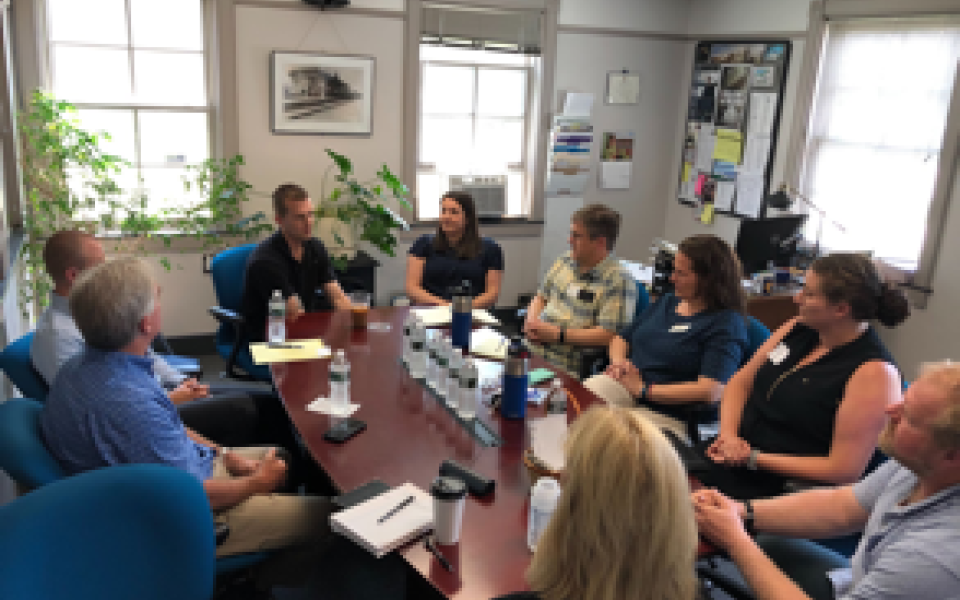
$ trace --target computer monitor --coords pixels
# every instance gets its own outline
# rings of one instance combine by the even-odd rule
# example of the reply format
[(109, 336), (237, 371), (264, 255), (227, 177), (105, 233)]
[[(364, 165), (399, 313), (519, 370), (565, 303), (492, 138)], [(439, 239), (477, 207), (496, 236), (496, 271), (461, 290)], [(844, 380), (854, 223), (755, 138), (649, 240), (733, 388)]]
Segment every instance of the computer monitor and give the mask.
[(737, 239), (735, 250), (741, 261), (745, 275), (749, 275), (767, 268), (771, 260), (775, 266), (789, 266), (790, 260), (795, 254), (800, 229), (807, 215), (793, 215), (784, 217), (750, 220), (742, 220)]

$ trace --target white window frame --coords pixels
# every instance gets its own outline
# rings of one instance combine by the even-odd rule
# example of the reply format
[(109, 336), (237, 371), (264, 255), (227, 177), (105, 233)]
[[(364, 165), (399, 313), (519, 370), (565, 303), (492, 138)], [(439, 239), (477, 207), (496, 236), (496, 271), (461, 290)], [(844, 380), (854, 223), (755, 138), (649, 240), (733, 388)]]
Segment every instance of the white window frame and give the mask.
[(141, 112), (165, 112), (183, 114), (205, 114), (207, 138), (206, 158), (214, 158), (214, 109), (211, 99), (211, 50), (210, 37), (212, 16), (207, 0), (199, 0), (202, 38), (202, 46), (200, 51), (169, 48), (142, 47), (133, 45), (130, 0), (124, 2), (124, 16), (127, 32), (127, 44), (99, 44), (87, 42), (54, 42), (50, 36), (50, 8), (47, 0), (36, 0), (40, 3), (41, 41), (41, 54), (44, 65), (41, 80), (45, 89), (53, 91), (56, 73), (52, 58), (55, 46), (68, 47), (126, 49), (131, 84), (135, 81), (136, 70), (135, 51), (151, 51), (169, 54), (200, 54), (203, 66), (204, 96), (204, 106), (182, 106), (165, 104), (159, 105), (130, 102), (107, 103), (101, 102), (78, 102), (67, 100), (78, 110), (128, 111), (132, 113), (134, 156), (130, 163), (138, 181), (142, 180), (142, 170), (160, 168), (183, 169), (184, 164), (154, 163), (143, 163), (142, 158), (142, 142), (140, 136), (139, 117)]
[[(481, 70), (507, 71), (512, 70), (525, 72), (525, 82), (524, 113), (521, 118), (523, 134), (521, 150), (521, 161), (517, 163), (507, 163), (506, 168), (508, 173), (518, 173), (521, 177), (521, 199), (522, 213), (510, 217), (529, 218), (532, 208), (532, 203), (529, 197), (530, 160), (528, 143), (531, 136), (533, 99), (536, 95), (533, 87), (536, 82), (534, 66), (517, 66), (489, 64), (463, 61), (430, 59), (419, 61), (420, 83), (424, 78), (424, 72), (429, 65), (452, 66), (473, 69), (474, 84), (472, 104), (473, 110), (470, 115), (475, 140), (477, 123), (480, 116), (477, 112), (479, 93), (479, 77)], [(422, 87), (418, 85), (417, 124), (417, 176), (423, 173), (436, 173), (436, 164), (421, 162), (420, 152), (423, 146), (421, 120), (424, 115)], [(419, 217), (420, 210), (419, 203), (415, 208), (419, 222), (430, 222), (436, 219), (423, 219)], [(473, 173), (477, 175), (498, 175), (498, 173)], [(512, 120), (516, 117), (504, 117), (503, 120)]]
[[(786, 184), (805, 193), (801, 186), (802, 162), (809, 139), (809, 128), (826, 36), (826, 25), (829, 20), (890, 18), (941, 15), (958, 16), (956, 4), (946, 0), (829, 0), (814, 0), (810, 6), (808, 35), (800, 78), (784, 177)], [(949, 208), (960, 152), (960, 67), (958, 71), (947, 114), (936, 179), (927, 217), (927, 229), (916, 272), (909, 273), (890, 265), (880, 265), (886, 276), (895, 279), (904, 285), (912, 303), (920, 308), (925, 308), (928, 297), (933, 291), (930, 287), (936, 268), (942, 243), (944, 221)]]

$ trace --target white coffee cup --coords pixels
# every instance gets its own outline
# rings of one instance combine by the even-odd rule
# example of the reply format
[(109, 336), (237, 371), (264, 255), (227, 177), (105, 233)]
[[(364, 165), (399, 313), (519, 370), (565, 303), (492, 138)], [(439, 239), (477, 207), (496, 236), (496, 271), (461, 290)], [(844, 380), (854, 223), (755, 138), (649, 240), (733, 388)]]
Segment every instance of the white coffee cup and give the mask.
[(459, 542), (467, 489), (465, 483), (459, 479), (451, 477), (438, 477), (433, 482), (430, 489), (434, 507), (434, 536), (437, 544), (455, 544)]

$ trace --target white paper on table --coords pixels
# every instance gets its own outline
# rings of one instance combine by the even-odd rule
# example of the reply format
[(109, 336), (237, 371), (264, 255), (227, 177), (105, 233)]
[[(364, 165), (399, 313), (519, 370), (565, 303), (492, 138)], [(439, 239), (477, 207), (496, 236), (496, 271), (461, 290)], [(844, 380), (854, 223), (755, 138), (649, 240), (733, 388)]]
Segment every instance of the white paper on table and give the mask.
[(750, 94), (749, 115), (746, 134), (749, 136), (771, 135), (775, 116), (775, 111), (777, 99), (777, 94), (769, 92), (755, 92)]
[(567, 435), (567, 415), (562, 413), (548, 415), (538, 419), (532, 419), (528, 420), (531, 439), (531, 448), (535, 457), (541, 461), (550, 469), (554, 471), (562, 471), (565, 463), (564, 456), (564, 446)]
[[(452, 309), (450, 305), (426, 308), (415, 308), (411, 310), (421, 321), (427, 327), (431, 327), (448, 325), (452, 323)], [(472, 319), (480, 323), (492, 325), (498, 325), (501, 323), (487, 311), (483, 309), (472, 309)]]
[(711, 125), (702, 125), (697, 138), (696, 147), (696, 156), (694, 166), (695, 170), (710, 173), (712, 170), (714, 149), (716, 142), (716, 137), (714, 133), (714, 127)]
[(600, 180), (601, 188), (608, 189), (629, 189), (631, 183), (632, 165), (632, 161), (601, 161), (601, 167)]
[(563, 116), (576, 116), (589, 117), (592, 111), (592, 107), (594, 100), (594, 94), (590, 93), (576, 92), (567, 92), (565, 98)]
[(758, 218), (762, 201), (764, 180), (762, 170), (741, 170), (737, 177), (736, 188), (737, 202), (736, 213), (754, 218)]
[(735, 190), (735, 183), (727, 181), (718, 181), (716, 186), (715, 195), (715, 210), (719, 210), (730, 211), (732, 207), (733, 198)]
[(497, 359), (505, 359), (507, 350), (508, 342), (507, 338), (494, 330), (486, 327), (472, 331), (470, 339), (470, 350), (471, 354), (477, 354)]
[(359, 408), (359, 404), (351, 403), (344, 404), (335, 403), (326, 397), (319, 397), (306, 406), (308, 411), (324, 414), (336, 417), (348, 417), (354, 414)]
[(746, 142), (741, 169), (765, 169), (768, 160), (771, 143), (771, 138), (767, 135), (748, 135)]

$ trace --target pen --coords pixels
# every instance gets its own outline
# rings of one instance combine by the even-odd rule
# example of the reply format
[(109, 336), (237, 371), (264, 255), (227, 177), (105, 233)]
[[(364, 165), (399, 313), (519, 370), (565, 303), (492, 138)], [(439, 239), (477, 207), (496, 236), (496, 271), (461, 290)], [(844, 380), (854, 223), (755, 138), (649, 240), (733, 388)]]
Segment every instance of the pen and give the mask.
[(431, 536), (428, 536), (425, 541), (425, 546), (438, 560), (443, 568), (444, 568), (449, 572), (454, 572), (454, 568), (449, 562), (439, 551), (433, 543)]
[(393, 516), (402, 509), (410, 504), (415, 500), (414, 496), (410, 495), (389, 511), (377, 520), (378, 523), (382, 523), (386, 520)]
[(267, 344), (269, 348), (284, 349), (300, 349), (304, 348), (301, 345), (285, 343), (271, 342)]

